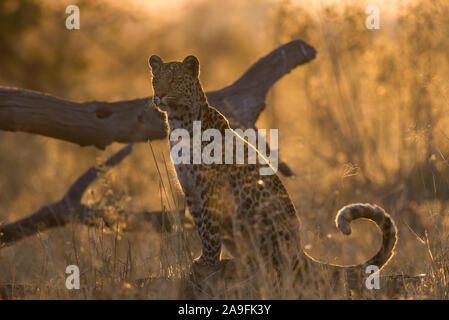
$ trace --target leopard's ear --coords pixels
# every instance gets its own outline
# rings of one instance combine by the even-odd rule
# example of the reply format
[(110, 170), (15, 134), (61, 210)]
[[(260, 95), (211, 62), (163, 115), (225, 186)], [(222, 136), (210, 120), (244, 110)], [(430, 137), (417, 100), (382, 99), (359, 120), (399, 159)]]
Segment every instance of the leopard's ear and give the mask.
[(159, 72), (163, 63), (162, 59), (158, 56), (156, 55), (152, 55), (149, 59), (149, 64), (152, 70), (153, 75)]
[(190, 55), (185, 58), (182, 63), (184, 67), (192, 76), (197, 77), (198, 77), (199, 73), (199, 63), (198, 59), (194, 56)]

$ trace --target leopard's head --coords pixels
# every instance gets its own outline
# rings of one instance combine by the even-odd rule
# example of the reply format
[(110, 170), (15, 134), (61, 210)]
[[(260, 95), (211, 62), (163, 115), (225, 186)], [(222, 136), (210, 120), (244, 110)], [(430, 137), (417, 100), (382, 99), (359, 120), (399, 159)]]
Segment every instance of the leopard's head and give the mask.
[(168, 113), (174, 113), (185, 112), (192, 109), (197, 105), (198, 99), (205, 98), (199, 80), (199, 62), (197, 58), (193, 56), (188, 56), (181, 62), (170, 62), (164, 63), (160, 57), (152, 55), (149, 60), (149, 64), (151, 68), (153, 77), (152, 81), (154, 92), (153, 102), (159, 109)]

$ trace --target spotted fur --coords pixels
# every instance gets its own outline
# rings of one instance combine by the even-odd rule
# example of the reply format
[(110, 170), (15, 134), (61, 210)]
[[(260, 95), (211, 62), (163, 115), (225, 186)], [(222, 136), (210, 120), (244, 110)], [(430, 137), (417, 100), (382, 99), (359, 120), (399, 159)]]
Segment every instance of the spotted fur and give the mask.
[[(327, 270), (337, 277), (342, 277), (342, 273), (350, 274), (358, 279), (368, 265), (375, 265), (382, 268), (392, 256), (397, 239), (397, 229), (392, 219), (382, 208), (367, 204), (355, 204), (344, 207), (336, 214), (336, 226), (343, 234), (351, 234), (350, 222), (357, 219), (368, 219), (376, 223), (381, 230), (383, 237), (382, 246), (375, 256), (362, 264), (350, 266), (343, 266), (320, 263), (302, 250), (299, 231), (300, 223), (291, 199), (280, 179), (277, 175), (260, 175), (259, 167), (270, 165), (265, 158), (260, 158), (257, 164), (175, 164), (178, 179), (185, 195), (189, 210), (198, 229), (202, 244), (202, 254), (195, 264), (213, 266), (219, 265), (222, 244), (237, 258), (253, 268), (273, 268), (277, 270), (292, 269), (303, 282), (309, 277), (311, 272)], [(161, 110), (167, 113), (170, 130), (181, 128), (188, 130), (192, 138), (192, 121), (201, 121), (201, 131), (211, 128), (219, 129), (224, 137), (224, 129), (230, 129), (228, 120), (217, 110), (209, 105), (199, 80), (199, 61), (193, 56), (186, 57), (183, 62), (171, 62), (165, 63), (157, 56), (152, 56), (149, 61), (153, 75), (154, 103)], [(245, 142), (246, 149), (255, 147)], [(237, 133), (235, 139), (242, 139)]]

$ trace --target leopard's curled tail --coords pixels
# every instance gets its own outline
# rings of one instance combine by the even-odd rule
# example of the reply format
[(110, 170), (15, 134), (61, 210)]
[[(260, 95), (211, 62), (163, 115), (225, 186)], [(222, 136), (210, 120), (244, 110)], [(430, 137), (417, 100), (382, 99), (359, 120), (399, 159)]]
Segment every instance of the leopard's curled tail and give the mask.
[(374, 265), (381, 269), (385, 266), (394, 254), (394, 249), (397, 242), (397, 228), (394, 222), (388, 213), (387, 213), (379, 206), (368, 204), (351, 204), (340, 209), (335, 218), (336, 226), (343, 234), (348, 235), (351, 233), (351, 229), (350, 225), (351, 221), (359, 219), (367, 219), (375, 222), (382, 232), (382, 244), (380, 249), (375, 256), (374, 256), (366, 262), (362, 264), (354, 266), (350, 266), (349, 268), (365, 268), (370, 265)]

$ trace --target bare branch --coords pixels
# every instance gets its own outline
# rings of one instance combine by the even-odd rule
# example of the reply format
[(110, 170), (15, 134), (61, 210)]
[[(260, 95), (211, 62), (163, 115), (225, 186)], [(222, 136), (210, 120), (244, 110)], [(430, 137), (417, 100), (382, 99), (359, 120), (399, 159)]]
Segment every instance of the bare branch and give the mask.
[[(69, 189), (66, 195), (68, 199), (73, 202), (80, 202), (83, 195), (85, 191), (88, 187), (98, 176), (100, 169), (96, 167), (91, 167), (82, 175), (77, 179)], [(114, 166), (119, 163), (128, 155), (132, 152), (133, 144), (129, 144), (123, 148), (112, 156), (106, 161), (105, 166), (110, 167)]]
[(265, 97), (269, 90), (277, 81), (296, 67), (306, 63), (314, 59), (317, 51), (311, 46), (300, 40), (296, 40), (285, 44), (272, 51), (271, 53), (262, 58), (250, 68), (236, 81), (231, 85), (220, 90), (211, 92), (207, 94), (210, 104), (216, 108), (221, 112), (229, 119), (234, 128), (233, 121), (237, 122), (235, 127), (240, 127), (240, 124), (247, 128), (254, 127), (255, 124), (260, 114), (265, 108)]
[[(76, 219), (86, 224), (102, 214), (97, 210), (90, 208), (80, 202), (83, 195), (88, 187), (98, 176), (100, 169), (91, 167), (75, 181), (64, 196), (60, 200), (49, 205), (44, 206), (29, 216), (16, 222), (0, 226), (0, 247), (17, 241), (34, 234), (56, 227), (62, 227), (74, 219)], [(128, 155), (132, 152), (132, 144), (129, 144), (110, 157), (105, 164), (106, 167), (112, 167), (119, 163)]]

